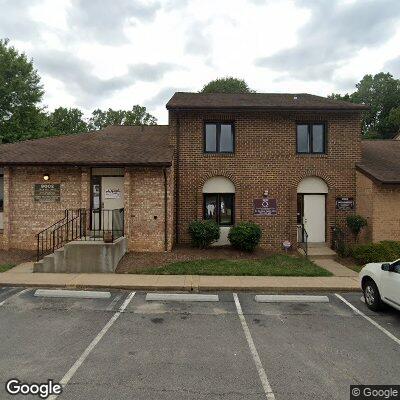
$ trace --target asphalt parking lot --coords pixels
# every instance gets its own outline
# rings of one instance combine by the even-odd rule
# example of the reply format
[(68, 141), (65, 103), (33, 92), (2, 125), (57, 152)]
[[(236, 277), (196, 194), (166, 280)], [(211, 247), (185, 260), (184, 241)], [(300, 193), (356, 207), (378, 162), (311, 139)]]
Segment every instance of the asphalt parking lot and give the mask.
[[(378, 314), (369, 311), (361, 300), (361, 293), (341, 293), (341, 298), (332, 293), (324, 293), (329, 299), (329, 303), (256, 303), (254, 293), (217, 293), (219, 302), (146, 301), (146, 293), (114, 291), (108, 299), (45, 298), (34, 297), (35, 289), (0, 287), (0, 399), (27, 399), (40, 397), (6, 394), (5, 382), (16, 377), (22, 382), (45, 382), (49, 379), (64, 383), (63, 393), (50, 399), (272, 399), (349, 399), (350, 384), (398, 384), (400, 376), (400, 312), (388, 309)], [(364, 316), (351, 309), (349, 304), (362, 312)]]

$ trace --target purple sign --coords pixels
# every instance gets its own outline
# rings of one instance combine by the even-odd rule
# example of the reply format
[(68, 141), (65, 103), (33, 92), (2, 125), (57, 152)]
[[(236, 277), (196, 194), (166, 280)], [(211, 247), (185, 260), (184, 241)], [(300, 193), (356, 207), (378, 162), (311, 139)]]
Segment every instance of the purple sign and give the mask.
[(266, 198), (258, 199), (254, 199), (253, 202), (253, 214), (256, 216), (272, 216), (277, 215), (277, 203), (276, 199), (271, 199), (264, 197)]

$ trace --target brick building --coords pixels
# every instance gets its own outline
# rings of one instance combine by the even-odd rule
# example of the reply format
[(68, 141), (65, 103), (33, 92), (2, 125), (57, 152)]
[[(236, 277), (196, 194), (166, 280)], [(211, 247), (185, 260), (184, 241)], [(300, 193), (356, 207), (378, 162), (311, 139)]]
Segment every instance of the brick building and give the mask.
[[(5, 248), (37, 248), (39, 231), (55, 236), (54, 231), (60, 232), (59, 220), (67, 224), (67, 238), (76, 228), (84, 239), (97, 230), (102, 234), (109, 230), (120, 231), (126, 237), (128, 250), (151, 251), (170, 250), (174, 243), (189, 243), (188, 226), (193, 219), (214, 218), (221, 227), (220, 245), (227, 243), (227, 234), (231, 226), (240, 221), (256, 221), (263, 229), (262, 247), (279, 248), (284, 240), (289, 240), (295, 245), (307, 233), (309, 242), (330, 242), (332, 225), (342, 223), (354, 209), (337, 206), (337, 198), (352, 199), (356, 197), (356, 165), (361, 159), (361, 112), (367, 107), (305, 94), (220, 94), (176, 93), (167, 104), (169, 126), (123, 127), (112, 126), (97, 132), (48, 138), (0, 146), (0, 247)], [(66, 210), (84, 210), (82, 215), (66, 214)], [(80, 221), (73, 229), (69, 218)], [(104, 214), (104, 210), (114, 210), (111, 217)]]
[(368, 225), (362, 232), (361, 240), (377, 242), (384, 240), (400, 240), (400, 140), (374, 140), (374, 141), (362, 141), (362, 159), (357, 165), (357, 212), (368, 220)]
[[(356, 193), (355, 164), (361, 160), (361, 111), (367, 107), (305, 94), (204, 94), (176, 93), (167, 104), (172, 144), (175, 149), (175, 164), (176, 198), (175, 203), (176, 241), (185, 243), (189, 241), (187, 229), (191, 220), (212, 217), (217, 219), (221, 226), (223, 242), (230, 225), (240, 221), (253, 221), (261, 225), (263, 232), (262, 247), (279, 248), (286, 239), (294, 244), (301, 239), (301, 227), (303, 223), (310, 242), (331, 242), (331, 227), (337, 224), (343, 225), (346, 216), (355, 211), (350, 207), (336, 207), (336, 198), (355, 199)], [(220, 189), (214, 178), (219, 177)]]

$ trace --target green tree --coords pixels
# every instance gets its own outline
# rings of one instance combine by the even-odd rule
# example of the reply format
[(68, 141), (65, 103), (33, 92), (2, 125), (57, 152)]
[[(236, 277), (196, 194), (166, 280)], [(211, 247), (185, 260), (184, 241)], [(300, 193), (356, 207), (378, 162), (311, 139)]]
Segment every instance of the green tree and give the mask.
[(94, 110), (88, 124), (91, 130), (98, 130), (110, 125), (154, 125), (158, 122), (156, 118), (146, 111), (146, 107), (136, 105), (130, 110), (114, 110), (110, 108), (106, 111), (98, 109)]
[(362, 79), (356, 86), (356, 91), (351, 94), (347, 94), (342, 96), (338, 94), (332, 94), (328, 97), (333, 99), (349, 101), (360, 104), (364, 103), (370, 106), (370, 110), (364, 113), (363, 126), (364, 138), (391, 138), (399, 129), (398, 120), (396, 116), (396, 109), (400, 107), (400, 80), (396, 79), (389, 73), (382, 72), (375, 75), (365, 75)]
[(225, 77), (223, 78), (219, 78), (211, 81), (204, 86), (200, 92), (205, 93), (252, 93), (256, 91), (250, 89), (248, 85), (244, 80), (232, 77)]
[(49, 114), (48, 118), (49, 130), (48, 134), (52, 136), (52, 135), (75, 134), (85, 132), (88, 130), (87, 124), (84, 120), (82, 111), (76, 108), (69, 108), (59, 107)]
[(8, 143), (41, 136), (46, 125), (46, 117), (39, 104), (40, 104), (43, 94), (43, 89), (40, 83), (40, 78), (32, 63), (24, 53), (19, 53), (14, 47), (10, 46), (8, 39), (0, 39), (0, 143)]
[(389, 114), (389, 123), (393, 125), (395, 128), (395, 133), (396, 133), (400, 132), (400, 105), (399, 107), (393, 108), (392, 109)]

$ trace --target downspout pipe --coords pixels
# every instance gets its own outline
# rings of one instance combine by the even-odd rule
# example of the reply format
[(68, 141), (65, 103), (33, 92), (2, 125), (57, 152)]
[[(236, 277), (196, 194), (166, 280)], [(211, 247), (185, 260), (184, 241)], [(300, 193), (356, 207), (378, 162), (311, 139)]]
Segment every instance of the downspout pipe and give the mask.
[(176, 127), (176, 160), (175, 177), (176, 175), (175, 182), (175, 243), (179, 245), (179, 214), (180, 192), (180, 136), (180, 121), (179, 114), (177, 114)]
[(163, 168), (164, 184), (164, 251), (167, 252), (168, 250), (168, 197), (167, 176), (167, 172), (165, 167)]

